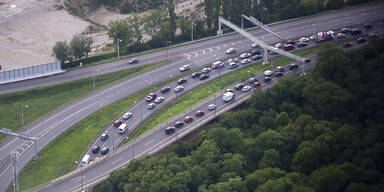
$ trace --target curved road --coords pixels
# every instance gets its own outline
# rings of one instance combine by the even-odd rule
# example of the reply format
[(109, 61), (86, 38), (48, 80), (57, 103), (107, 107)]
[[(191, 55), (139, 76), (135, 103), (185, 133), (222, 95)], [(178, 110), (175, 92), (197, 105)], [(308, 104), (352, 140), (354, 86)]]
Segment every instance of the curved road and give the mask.
[[(27, 127), (24, 132), (31, 136), (38, 137), (38, 149), (39, 151), (52, 140), (66, 130), (78, 122), (94, 112), (105, 106), (121, 99), (144, 88), (165, 80), (171, 76), (179, 74), (178, 67), (186, 63), (190, 64), (194, 68), (202, 66), (224, 56), (223, 50), (230, 46), (237, 47), (239, 51), (249, 48), (249, 41), (238, 35), (231, 35), (223, 37), (175, 48), (169, 50), (169, 57), (183, 56), (166, 65), (134, 77), (129, 78), (117, 84), (97, 91), (66, 106), (60, 108), (53, 113), (42, 118)], [(272, 27), (275, 31), (280, 33), (284, 37), (291, 38), (313, 33), (315, 29), (312, 24), (316, 25), (319, 31), (363, 23), (367, 21), (372, 21), (384, 18), (383, 5), (376, 5), (374, 6), (361, 8), (333, 14), (320, 16), (303, 20), (290, 22)], [(0, 147), (0, 179), (1, 187), (0, 191), (4, 191), (11, 181), (12, 171), (10, 165), (9, 153), (16, 149), (20, 154), (18, 165), (18, 171), (28, 163), (32, 159), (33, 155), (32, 143), (14, 138), (10, 138), (3, 142)], [(40, 85), (51, 78), (56, 82), (65, 81), (66, 79), (82, 78), (92, 75), (91, 71), (95, 71), (97, 66), (74, 71), (70, 71), (64, 74), (40, 80), (40, 79), (30, 81)], [(127, 61), (118, 61), (109, 65), (107, 64), (99, 66), (104, 71), (112, 71), (127, 67), (128, 66), (123, 63)], [(21, 89), (32, 87), (29, 81), (1, 86), (0, 90)], [(139, 57), (141, 63), (145, 64), (145, 59), (161, 60), (167, 57), (164, 51), (146, 55)], [(272, 43), (278, 40), (260, 29), (252, 33), (267, 42)]]

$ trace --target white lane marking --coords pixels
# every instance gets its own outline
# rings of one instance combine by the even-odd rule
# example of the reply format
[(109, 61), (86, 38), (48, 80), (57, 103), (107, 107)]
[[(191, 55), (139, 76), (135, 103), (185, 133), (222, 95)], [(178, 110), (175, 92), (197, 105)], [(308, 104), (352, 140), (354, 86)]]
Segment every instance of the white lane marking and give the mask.
[(191, 56), (192, 55), (186, 54), (184, 54), (185, 57), (189, 60)]
[(228, 47), (228, 45), (226, 44), (224, 44), (224, 47)]
[(122, 157), (121, 157), (116, 160), (111, 162), (111, 164), (113, 164), (118, 163), (121, 159), (122, 161)]
[(197, 52), (193, 52), (195, 58), (196, 57), (200, 54)]
[(149, 141), (144, 144), (144, 146), (150, 145), (154, 140), (153, 139)]
[(212, 52), (213, 50), (213, 48), (208, 48), (209, 52), (208, 53)]

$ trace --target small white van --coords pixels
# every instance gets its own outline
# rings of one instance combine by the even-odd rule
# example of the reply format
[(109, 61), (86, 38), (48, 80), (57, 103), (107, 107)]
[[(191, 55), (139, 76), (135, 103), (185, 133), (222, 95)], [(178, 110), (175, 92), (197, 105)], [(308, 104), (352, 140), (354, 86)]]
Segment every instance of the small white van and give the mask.
[(123, 123), (125, 124), (121, 124), (118, 129), (118, 131), (121, 135), (122, 134), (126, 131), (129, 129), (128, 128), (127, 124)]
[(88, 155), (88, 154), (84, 156), (81, 162), (80, 166), (82, 167), (88, 164), (91, 160), (90, 155)]

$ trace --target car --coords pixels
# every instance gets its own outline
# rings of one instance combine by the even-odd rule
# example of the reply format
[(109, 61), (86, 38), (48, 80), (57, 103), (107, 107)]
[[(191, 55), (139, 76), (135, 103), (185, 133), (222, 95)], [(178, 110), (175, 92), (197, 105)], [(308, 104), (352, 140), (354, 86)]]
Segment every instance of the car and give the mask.
[[(277, 54), (278, 53), (272, 50), (268, 50), (268, 54), (273, 55)], [(275, 50), (278, 50), (280, 48), (275, 47), (271, 47)]]
[(288, 40), (284, 43), (287, 44), (295, 45), (297, 43), (293, 40)]
[(180, 85), (180, 86), (175, 87), (174, 90), (175, 93), (182, 91), (184, 88), (184, 87)]
[(183, 66), (179, 68), (180, 72), (184, 72), (190, 69), (190, 67), (187, 63), (186, 65), (183, 65)]
[(212, 66), (213, 69), (217, 69), (223, 67), (224, 65), (225, 64), (221, 61), (220, 60), (213, 62), (211, 66)]
[(377, 38), (378, 38), (378, 35), (374, 33), (369, 33), (368, 36), (370, 39)]
[(132, 115), (132, 112), (126, 112), (123, 116), (124, 121), (125, 120), (129, 119)]
[(364, 26), (364, 28), (369, 29), (371, 29), (372, 28), (372, 24), (370, 23), (365, 23)]
[(264, 82), (270, 82), (272, 79), (269, 77), (265, 77), (264, 80)]
[(284, 72), (285, 70), (283, 67), (279, 66), (276, 68), (276, 71), (280, 72)]
[(340, 32), (346, 34), (344, 33), (349, 33), (353, 30), (351, 28), (347, 28), (345, 27), (341, 29)]
[(242, 89), (242, 92), (247, 92), (252, 89), (251, 88), (251, 87), (247, 85), (248, 86), (244, 86)]
[(231, 54), (236, 52), (236, 49), (234, 48), (230, 48), (226, 50), (226, 54)]
[(118, 133), (121, 134), (122, 134), (127, 131), (129, 127), (128, 126), (128, 125), (124, 123), (125, 124), (121, 124), (118, 129)]
[(210, 67), (206, 67), (202, 69), (201, 72), (201, 73), (205, 74), (210, 72), (211, 70), (211, 68)]
[(235, 63), (239, 62), (239, 59), (235, 58), (231, 58), (226, 61), (228, 63), (233, 63), (231, 62)]
[(305, 58), (304, 61), (306, 63), (310, 63), (311, 61), (311, 59), (307, 58)]
[(197, 110), (199, 111), (196, 111), (195, 115), (196, 117), (200, 117), (204, 115), (206, 113), (202, 110)]
[(212, 111), (216, 109), (216, 105), (215, 104), (211, 104), (207, 106), (209, 107), (207, 109), (210, 111)]
[(256, 49), (252, 49), (254, 50), (251, 50), (251, 55), (261, 55), (261, 51)]
[(313, 41), (316, 40), (316, 35), (313, 35), (308, 38)]
[(363, 43), (366, 42), (366, 39), (362, 38), (364, 37), (359, 37), (355, 40), (359, 43)]
[(258, 81), (259, 80), (255, 77), (251, 77), (248, 81), (250, 84), (254, 84), (253, 83)]
[(275, 74), (276, 77), (280, 77), (284, 75), (284, 74), (285, 73), (280, 71), (276, 73)]
[(184, 77), (184, 78), (179, 79), (177, 82), (178, 84), (182, 84), (186, 82), (187, 80), (188, 79)]
[(160, 89), (161, 94), (162, 93), (166, 93), (171, 89), (168, 85), (167, 87), (164, 87)]
[(297, 46), (300, 47), (304, 47), (308, 45), (308, 43), (306, 42), (301, 42), (301, 41), (297, 43)]
[(154, 103), (158, 104), (162, 103), (165, 99), (164, 97), (159, 97), (155, 99), (154, 102)]
[(147, 109), (151, 110), (152, 109), (156, 107), (157, 106), (156, 103), (149, 103), (147, 107)]
[(254, 60), (259, 60), (263, 58), (263, 56), (261, 55), (255, 55), (251, 58)]
[(267, 71), (264, 71), (264, 76), (269, 77), (267, 76), (272, 76), (273, 75), (273, 71), (269, 70), (265, 70)]
[(284, 47), (284, 51), (289, 51), (294, 49), (296, 48), (292, 45), (294, 44), (285, 44)]
[(309, 38), (305, 37), (303, 37), (299, 39), (299, 42), (308, 42), (309, 40)]
[(254, 48), (255, 48), (260, 46), (255, 43), (254, 42), (251, 46)]
[(253, 83), (254, 87), (258, 87), (262, 85), (261, 84), (260, 82), (254, 82), (254, 85)]
[(242, 53), (240, 56), (241, 59), (243, 59), (253, 56), (249, 53)]
[(133, 64), (138, 63), (138, 59), (136, 58), (134, 58), (128, 61), (129, 64)]
[(279, 49), (283, 48), (283, 47), (282, 43), (278, 43), (274, 45), (274, 47)]
[(299, 66), (297, 64), (293, 63), (289, 65), (289, 70), (296, 70)]
[(157, 95), (154, 93), (150, 93), (146, 96), (145, 100), (148, 102), (150, 102), (155, 99), (156, 99)]
[(122, 120), (116, 120), (113, 125), (116, 127), (118, 127), (122, 124)]
[(246, 85), (244, 83), (240, 83), (236, 85), (235, 88), (236, 90), (240, 90)]
[(342, 46), (345, 48), (351, 47), (352, 45), (352, 43), (350, 42), (345, 42)]
[(95, 145), (95, 146), (92, 147), (92, 153), (97, 153), (100, 149), (100, 147)]
[(249, 63), (253, 60), (248, 59), (243, 59), (242, 61), (241, 59), (241, 64), (242, 64), (244, 65)]
[(106, 141), (108, 138), (108, 134), (109, 133), (105, 132), (101, 135), (100, 140), (102, 141)]
[(105, 155), (109, 152), (109, 148), (107, 147), (103, 147), (101, 150), (101, 154), (104, 155)]
[(196, 78), (200, 76), (201, 74), (201, 72), (195, 72), (191, 74), (191, 76), (192, 78)]
[(171, 126), (166, 128), (165, 127), (165, 132), (166, 134), (170, 134), (174, 132), (175, 132), (175, 127)]
[(362, 33), (362, 31), (358, 28), (353, 28), (350, 33), (353, 35), (357, 35)]
[(232, 62), (228, 64), (229, 68), (230, 69), (237, 68), (239, 65), (236, 63)]
[(183, 126), (185, 124), (181, 121), (178, 121), (174, 123), (174, 127), (179, 128)]
[(192, 121), (193, 121), (193, 117), (191, 116), (187, 116), (184, 118), (184, 122), (189, 123)]
[(228, 102), (234, 99), (235, 95), (233, 92), (225, 92), (223, 95), (223, 100), (224, 102)]
[(226, 89), (225, 92), (229, 92), (233, 93), (235, 92), (231, 89)]
[(343, 33), (339, 33), (335, 36), (340, 39), (341, 38), (345, 38), (346, 36), (347, 35)]
[(204, 74), (202, 74), (199, 78), (200, 80), (204, 80), (210, 77), (208, 76), (210, 75)]

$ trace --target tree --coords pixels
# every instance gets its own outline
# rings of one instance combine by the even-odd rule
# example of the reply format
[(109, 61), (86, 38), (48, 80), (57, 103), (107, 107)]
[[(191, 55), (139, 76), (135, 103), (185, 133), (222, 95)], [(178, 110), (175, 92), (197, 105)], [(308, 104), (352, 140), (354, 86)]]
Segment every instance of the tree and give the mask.
[(228, 153), (224, 155), (225, 160), (223, 162), (223, 172), (234, 172), (238, 175), (241, 176), (243, 173), (245, 164), (246, 164), (242, 155), (238, 154), (234, 154)]
[(160, 27), (163, 22), (163, 16), (160, 10), (156, 9), (155, 10), (151, 12), (151, 14), (145, 17), (144, 20), (144, 28), (146, 33), (152, 37), (152, 39), (156, 37), (154, 36), (160, 31), (161, 27)]
[(165, 192), (169, 191), (169, 186), (165, 183), (162, 181), (157, 181), (157, 182), (152, 184), (150, 188), (149, 192)]
[(280, 165), (280, 156), (279, 152), (275, 149), (269, 149), (265, 151), (264, 150), (264, 154), (262, 159), (259, 163), (258, 168), (260, 169), (270, 167), (279, 167)]
[(287, 125), (290, 121), (290, 120), (289, 116), (287, 112), (284, 111), (282, 112), (276, 116), (275, 120), (276, 126), (277, 127), (281, 127), (279, 126), (283, 127)]
[(173, 0), (171, 0), (169, 3), (168, 7), (169, 25), (169, 29), (170, 27), (169, 32), (170, 32), (169, 36), (171, 40), (174, 39), (177, 26), (176, 25), (176, 15), (174, 11), (174, 7)]
[(184, 40), (186, 40), (190, 39), (191, 35), (191, 21), (184, 17), (181, 17), (179, 20), (179, 26), (181, 30), (181, 35)]
[[(119, 45), (121, 48), (125, 48), (132, 44), (133, 42), (134, 36), (134, 32), (132, 29), (132, 27), (129, 19), (124, 19), (120, 20), (112, 21), (108, 24), (108, 34), (115, 44), (117, 44), (117, 41), (120, 40)], [(138, 41), (140, 39), (140, 35), (139, 37)], [(137, 37), (137, 32), (136, 35)]]
[(247, 175), (245, 180), (247, 184), (248, 191), (256, 191), (254, 190), (258, 187), (256, 186), (262, 185), (268, 181), (269, 179), (273, 179), (281, 177), (285, 175), (285, 173), (284, 171), (279, 169), (280, 168), (267, 168), (263, 169), (258, 169), (256, 170), (252, 173)]
[(60, 42), (61, 41), (57, 42), (56, 42), (53, 48), (53, 52), (57, 60), (60, 60), (63, 64), (69, 57), (69, 48), (66, 41)]
[(91, 45), (93, 44), (93, 40), (91, 37), (87, 37), (80, 35), (74, 35), (70, 43), (69, 48), (70, 51), (73, 56), (78, 59), (84, 56), (86, 56), (87, 57), (89, 52), (91, 51)]
[(328, 165), (330, 166), (324, 167), (314, 171), (310, 176), (310, 178), (309, 182), (316, 192), (336, 192), (341, 191), (341, 190), (345, 185), (348, 179), (348, 176), (341, 169), (334, 165)]
[(301, 15), (309, 15), (315, 13), (316, 13), (317, 7), (317, 0), (300, 0), (297, 6), (298, 13)]

